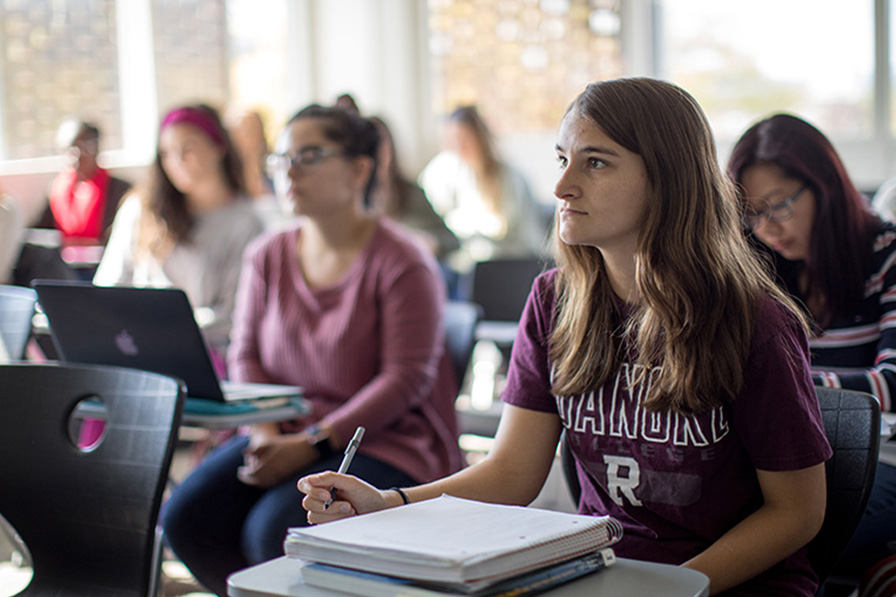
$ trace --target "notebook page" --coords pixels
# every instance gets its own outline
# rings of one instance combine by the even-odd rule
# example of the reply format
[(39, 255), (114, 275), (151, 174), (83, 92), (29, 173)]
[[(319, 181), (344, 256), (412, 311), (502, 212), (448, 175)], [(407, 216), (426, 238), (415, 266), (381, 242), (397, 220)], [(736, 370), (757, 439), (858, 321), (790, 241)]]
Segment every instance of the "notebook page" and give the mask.
[(440, 576), (439, 570), (463, 570), (462, 577), (471, 578), (527, 568), (535, 564), (555, 561), (614, 543), (622, 533), (618, 523), (607, 517), (595, 517), (529, 508), (489, 504), (442, 495), (438, 498), (318, 526), (291, 529), (286, 542), (286, 554), (310, 560), (336, 564), (354, 562), (389, 573), (407, 569), (426, 570)]

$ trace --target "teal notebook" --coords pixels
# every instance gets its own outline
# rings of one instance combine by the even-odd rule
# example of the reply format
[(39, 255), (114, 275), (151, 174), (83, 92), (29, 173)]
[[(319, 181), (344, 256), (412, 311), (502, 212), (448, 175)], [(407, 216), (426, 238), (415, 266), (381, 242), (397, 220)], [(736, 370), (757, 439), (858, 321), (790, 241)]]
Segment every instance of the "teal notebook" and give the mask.
[(275, 398), (267, 398), (229, 402), (220, 402), (208, 399), (187, 397), (183, 412), (201, 415), (216, 415), (221, 416), (245, 414), (261, 411), (267, 409), (292, 405), (297, 407), (297, 416), (305, 412), (302, 400), (283, 397)]

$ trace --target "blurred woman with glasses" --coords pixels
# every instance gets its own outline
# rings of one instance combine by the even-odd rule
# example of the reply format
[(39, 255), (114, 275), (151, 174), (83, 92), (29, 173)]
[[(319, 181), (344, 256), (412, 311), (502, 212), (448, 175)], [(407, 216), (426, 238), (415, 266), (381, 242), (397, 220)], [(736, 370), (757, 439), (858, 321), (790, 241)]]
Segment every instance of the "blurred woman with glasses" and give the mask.
[(229, 360), (231, 372), (236, 380), (301, 385), (311, 408), (307, 415), (282, 424), (258, 425), (212, 453), (175, 491), (164, 512), (165, 536), (175, 553), (208, 589), (225, 596), (227, 576), (238, 569), (283, 555), (283, 541), (289, 527), (307, 525), (306, 514), (295, 492), (296, 480), (308, 473), (338, 469), (346, 446), (359, 425), (367, 429), (350, 469), (382, 488), (425, 482), (457, 470), (461, 465), (454, 410), (457, 386), (445, 346), (442, 318), (445, 291), (434, 256), (397, 224), (377, 217), (366, 207), (376, 166), (378, 134), (372, 122), (339, 108), (313, 105), (301, 110), (287, 123), (268, 161), (276, 191), (301, 218), (295, 227), (257, 241), (247, 250), (240, 283)]
[(182, 288), (188, 296), (205, 335), (221, 365), (228, 341), (242, 254), (248, 243), (263, 231), (263, 226), (244, 190), (241, 162), (217, 112), (207, 105), (190, 105), (171, 110), (163, 119), (159, 128), (157, 152), (146, 185), (126, 198), (116, 216), (109, 242), (93, 280), (95, 284)]
[[(762, 120), (748, 129), (734, 147), (728, 166), (729, 175), (738, 185), (743, 203), (745, 224), (759, 251), (768, 256), (781, 285), (802, 304), (814, 323), (814, 334), (810, 341), (811, 360), (815, 385), (839, 387), (871, 393), (879, 400), (882, 411), (893, 411), (896, 394), (896, 225), (883, 221), (870, 209), (868, 200), (855, 187), (831, 142), (816, 128), (794, 115), (778, 114)], [(842, 561), (844, 572), (860, 571), (891, 552), (885, 543), (896, 539), (896, 467), (881, 461), (867, 511)]]

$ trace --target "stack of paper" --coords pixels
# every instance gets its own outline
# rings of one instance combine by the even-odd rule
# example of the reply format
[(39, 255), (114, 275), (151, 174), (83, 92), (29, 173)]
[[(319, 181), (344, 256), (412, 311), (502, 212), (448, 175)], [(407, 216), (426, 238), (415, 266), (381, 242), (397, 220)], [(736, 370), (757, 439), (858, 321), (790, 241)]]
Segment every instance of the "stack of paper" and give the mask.
[(309, 561), (432, 583), (443, 583), (480, 588), (519, 575), (593, 553), (618, 541), (622, 534), (621, 524), (609, 517), (593, 517), (529, 508), (483, 503), (443, 495), (439, 498), (316, 526), (291, 529), (285, 541), (285, 554)]

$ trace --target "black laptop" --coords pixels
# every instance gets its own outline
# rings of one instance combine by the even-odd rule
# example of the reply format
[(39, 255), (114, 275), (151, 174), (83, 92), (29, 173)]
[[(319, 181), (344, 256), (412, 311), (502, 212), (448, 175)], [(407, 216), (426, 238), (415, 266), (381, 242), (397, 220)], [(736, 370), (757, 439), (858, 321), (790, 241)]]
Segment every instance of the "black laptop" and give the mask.
[(128, 367), (169, 375), (184, 380), (190, 398), (202, 398), (220, 402), (227, 402), (273, 398), (299, 398), (303, 390), (297, 386), (222, 381), (218, 379), (207, 347), (186, 294), (181, 289), (165, 288), (103, 287), (84, 282), (38, 280), (33, 283), (40, 306), (47, 318), (54, 344), (61, 360), (68, 362)]

